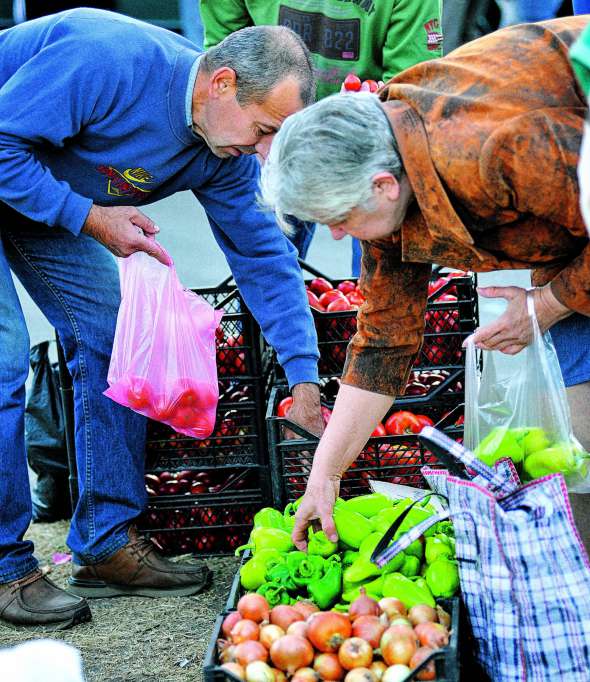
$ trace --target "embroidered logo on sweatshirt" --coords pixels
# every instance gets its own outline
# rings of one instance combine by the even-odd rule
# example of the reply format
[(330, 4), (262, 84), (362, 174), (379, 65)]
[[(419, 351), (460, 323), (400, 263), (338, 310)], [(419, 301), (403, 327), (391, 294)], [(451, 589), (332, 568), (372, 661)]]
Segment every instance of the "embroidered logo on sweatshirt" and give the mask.
[(423, 24), (427, 35), (427, 49), (430, 51), (434, 51), (439, 49), (443, 40), (443, 36), (440, 27), (439, 21), (436, 17)]
[(153, 189), (140, 186), (153, 182), (154, 178), (150, 173), (141, 167), (135, 168), (129, 168), (121, 172), (111, 166), (101, 165), (96, 168), (99, 172), (107, 177), (107, 194), (114, 196), (128, 196), (140, 200), (144, 199)]

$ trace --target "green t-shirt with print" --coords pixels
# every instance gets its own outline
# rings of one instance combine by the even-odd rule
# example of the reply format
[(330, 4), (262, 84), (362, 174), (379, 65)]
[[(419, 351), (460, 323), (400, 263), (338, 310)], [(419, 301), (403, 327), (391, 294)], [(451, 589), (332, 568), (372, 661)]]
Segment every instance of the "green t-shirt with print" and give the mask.
[(201, 0), (200, 7), (205, 33), (205, 48), (213, 46), (235, 30), (252, 25), (284, 25), (296, 31), (304, 40), (311, 52), (316, 70), (318, 100), (338, 91), (347, 73), (354, 72), (362, 79), (387, 80), (401, 71), (420, 62), (442, 56), (442, 41), (441, 24), (442, 0)]

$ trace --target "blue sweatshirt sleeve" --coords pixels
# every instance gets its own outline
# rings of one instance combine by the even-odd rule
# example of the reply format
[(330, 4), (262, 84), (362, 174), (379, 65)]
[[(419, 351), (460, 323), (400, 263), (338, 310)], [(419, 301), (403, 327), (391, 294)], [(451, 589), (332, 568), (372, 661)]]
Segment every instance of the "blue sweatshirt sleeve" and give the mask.
[(275, 349), (290, 386), (304, 382), (318, 383), (317, 361), (319, 357), (316, 332), (306, 295), (296, 250), (269, 215), (261, 211), (256, 204), (258, 173), (258, 163), (255, 158), (242, 156), (223, 161), (208, 182), (193, 191), (206, 211), (216, 240), (223, 251), (245, 301), (259, 324), (266, 339)]
[[(74, 36), (45, 35), (35, 51), (25, 55), (20, 64), (11, 64), (5, 56), (2, 63), (3, 71), (15, 69), (0, 89), (0, 200), (31, 219), (52, 226), (60, 225), (75, 234), (79, 233), (92, 205), (92, 200), (73, 191), (68, 183), (59, 180), (36, 158), (35, 149), (48, 145), (63, 149), (68, 139), (77, 136), (91, 117), (106, 70), (95, 54)], [(24, 49), (21, 44), (12, 45), (8, 42), (1, 48), (17, 56)], [(40, 40), (31, 30), (30, 41)]]

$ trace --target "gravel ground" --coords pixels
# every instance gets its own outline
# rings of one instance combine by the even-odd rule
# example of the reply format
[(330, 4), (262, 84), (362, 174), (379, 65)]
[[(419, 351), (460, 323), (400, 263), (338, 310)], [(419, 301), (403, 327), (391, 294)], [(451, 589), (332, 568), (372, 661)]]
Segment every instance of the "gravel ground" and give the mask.
[[(207, 563), (214, 572), (213, 585), (206, 593), (192, 597), (151, 599), (141, 598), (123, 598), (91, 600), (93, 621), (62, 632), (38, 628), (17, 628), (0, 622), (0, 646), (12, 646), (34, 638), (49, 637), (61, 640), (78, 648), (82, 652), (87, 682), (190, 682), (202, 680), (202, 663), (217, 615), (223, 610), (239, 560), (233, 557), (207, 558)], [(50, 524), (33, 524), (26, 536), (35, 543), (36, 555), (42, 565), (50, 566), (53, 552), (68, 552), (65, 542), (68, 526), (67, 521)], [(63, 587), (70, 572), (69, 564), (51, 567), (50, 578)]]

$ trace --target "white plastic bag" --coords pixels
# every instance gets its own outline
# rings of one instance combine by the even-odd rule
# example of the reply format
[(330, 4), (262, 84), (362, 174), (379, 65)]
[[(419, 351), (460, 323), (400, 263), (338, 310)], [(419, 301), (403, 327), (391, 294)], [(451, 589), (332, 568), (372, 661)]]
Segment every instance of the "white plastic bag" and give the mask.
[(550, 335), (541, 333), (536, 319), (531, 292), (527, 296), (527, 304), (533, 330), (533, 342), (514, 357), (502, 354), (502, 363), (498, 362), (500, 351), (484, 351), (484, 370), (480, 376), (473, 339), (468, 339), (466, 358), (465, 403), (465, 446), (491, 467), (501, 457), (510, 457), (523, 481), (532, 480), (551, 473), (559, 472), (563, 474), (571, 492), (590, 492), (588, 456), (573, 434), (570, 412), (560, 366)]

